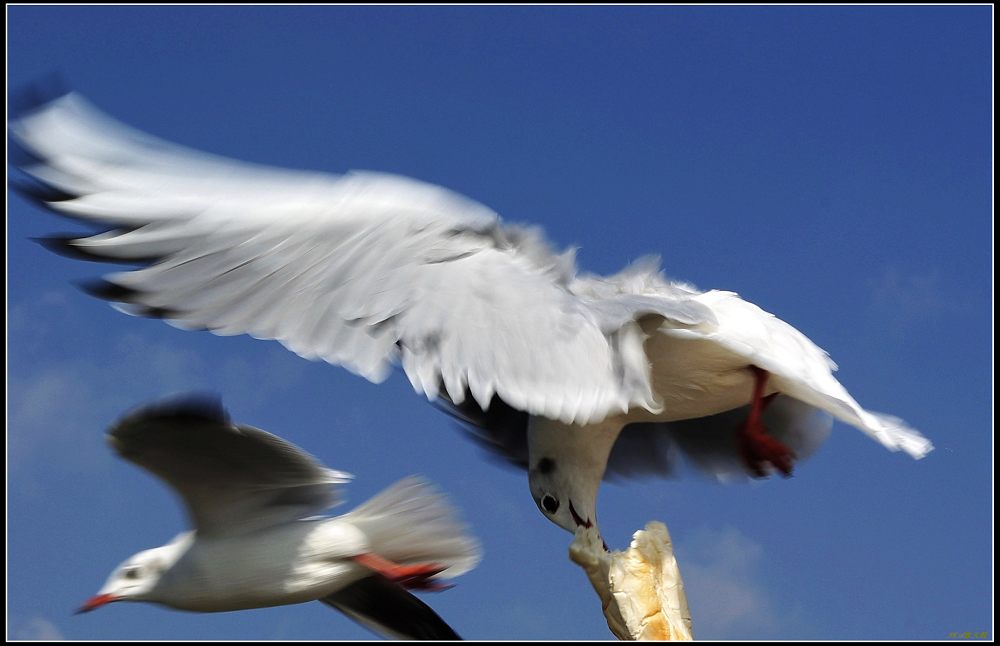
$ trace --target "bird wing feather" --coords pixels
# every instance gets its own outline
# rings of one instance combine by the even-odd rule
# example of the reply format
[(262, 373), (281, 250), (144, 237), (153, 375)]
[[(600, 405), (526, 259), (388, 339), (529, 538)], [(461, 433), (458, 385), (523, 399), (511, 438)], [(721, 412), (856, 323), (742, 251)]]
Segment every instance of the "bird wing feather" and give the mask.
[(142, 408), (126, 416), (108, 431), (108, 441), (121, 456), (157, 476), (173, 488), (182, 498), (196, 530), (202, 535), (220, 535), (241, 533), (317, 514), (339, 502), (334, 486), (351, 480), (350, 474), (328, 469), (310, 455), (283, 439), (256, 428), (233, 424), (216, 398), (187, 396)]
[(62, 247), (99, 260), (137, 263), (140, 269), (111, 274), (94, 291), (130, 314), (162, 317), (178, 327), (274, 339), (303, 357), (336, 363), (377, 382), (385, 378), (394, 362), (400, 363), (415, 388), (432, 399), (442, 392), (458, 403), (469, 393), (483, 407), (496, 395), (521, 410), (567, 422), (590, 423), (633, 406), (655, 406), (638, 337), (630, 325), (629, 312), (662, 311), (686, 324), (707, 314), (689, 302), (677, 306), (662, 298), (605, 301), (574, 292), (572, 257), (554, 254), (536, 230), (501, 225), (495, 212), (443, 188), (396, 176), (363, 172), (335, 175), (268, 168), (233, 161), (167, 143), (111, 120), (73, 93), (35, 107), (9, 125), (13, 140), (31, 159), (20, 166), (28, 178), (20, 187), (58, 211), (107, 228), (95, 235), (58, 241)]

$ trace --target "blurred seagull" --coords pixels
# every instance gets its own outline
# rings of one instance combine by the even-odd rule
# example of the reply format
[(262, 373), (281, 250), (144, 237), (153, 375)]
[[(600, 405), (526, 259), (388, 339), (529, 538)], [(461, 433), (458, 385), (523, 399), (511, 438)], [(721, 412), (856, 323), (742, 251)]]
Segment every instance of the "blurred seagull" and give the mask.
[(728, 291), (702, 291), (662, 276), (657, 260), (643, 259), (610, 277), (578, 273), (572, 252), (555, 254), (538, 230), (504, 224), (489, 208), (442, 188), (394, 175), (355, 171), (341, 176), (254, 166), (186, 149), (135, 131), (104, 116), (75, 93), (38, 101), (9, 125), (15, 145), (23, 152), (21, 191), (56, 211), (104, 227), (97, 235), (45, 239), (48, 247), (76, 257), (141, 265), (140, 270), (110, 274), (88, 290), (130, 314), (164, 318), (177, 327), (274, 339), (301, 356), (341, 365), (377, 383), (399, 362), (414, 388), (471, 424), (474, 438), (528, 471), (531, 494), (544, 516), (569, 531), (596, 523), (596, 494), (603, 476), (669, 473), (679, 453), (718, 478), (790, 474), (794, 460), (806, 457), (826, 438), (834, 417), (856, 427), (888, 448), (920, 459), (933, 445), (900, 419), (864, 410), (832, 375), (836, 364), (797, 329)]
[(433, 610), (404, 589), (443, 589), (437, 579), (457, 576), (473, 568), (481, 558), (477, 541), (466, 535), (444, 498), (417, 477), (404, 479), (349, 513), (333, 518), (316, 515), (338, 502), (334, 486), (351, 480), (351, 475), (328, 469), (298, 447), (265, 431), (232, 423), (218, 400), (191, 396), (143, 408), (125, 417), (109, 431), (108, 440), (121, 456), (163, 479), (182, 497), (194, 527), (165, 545), (137, 553), (116, 568), (100, 591), (79, 609), (82, 613), (116, 601), (149, 601), (184, 610), (211, 612), (256, 608), (320, 600), (373, 630), (394, 639), (461, 639)]

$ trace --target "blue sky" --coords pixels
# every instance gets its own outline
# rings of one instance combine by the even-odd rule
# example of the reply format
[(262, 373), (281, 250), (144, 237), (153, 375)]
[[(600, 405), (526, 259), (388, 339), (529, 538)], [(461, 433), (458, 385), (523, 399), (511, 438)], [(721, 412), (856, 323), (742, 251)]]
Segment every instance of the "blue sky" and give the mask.
[[(890, 452), (839, 422), (827, 443), (788, 480), (724, 487), (696, 477), (605, 485), (597, 502), (607, 542), (620, 549), (648, 519), (664, 520), (672, 530), (692, 609), (696, 638), (940, 639), (954, 632), (992, 632), (992, 124), (991, 7), (37, 7), (11, 6), (7, 8), (9, 89), (55, 72), (113, 116), (158, 136), (237, 159), (335, 172), (356, 168), (394, 172), (441, 184), (485, 203), (509, 221), (537, 223), (558, 246), (578, 245), (583, 268), (610, 273), (643, 254), (660, 252), (667, 275), (707, 288), (731, 289), (805, 331), (840, 364), (839, 378), (864, 406), (901, 416), (936, 442), (937, 450), (921, 462)], [(541, 517), (530, 498), (524, 474), (499, 467), (468, 442), (398, 374), (377, 387), (334, 367), (300, 359), (273, 343), (180, 331), (156, 321), (125, 317), (73, 287), (103, 269), (52, 255), (28, 238), (80, 229), (15, 197), (8, 204), (7, 637), (63, 636), (74, 639), (345, 639), (371, 635), (320, 603), (201, 616), (142, 604), (120, 604), (83, 616), (70, 615), (124, 556), (167, 541), (184, 527), (180, 508), (158, 481), (107, 451), (102, 432), (114, 419), (136, 404), (194, 387), (218, 390), (236, 420), (272, 430), (357, 478), (346, 492), (352, 506), (405, 475), (422, 472), (449, 493), (484, 544), (486, 560), (453, 590), (424, 598), (466, 638), (610, 639), (586, 576), (566, 558), (570, 536)]]

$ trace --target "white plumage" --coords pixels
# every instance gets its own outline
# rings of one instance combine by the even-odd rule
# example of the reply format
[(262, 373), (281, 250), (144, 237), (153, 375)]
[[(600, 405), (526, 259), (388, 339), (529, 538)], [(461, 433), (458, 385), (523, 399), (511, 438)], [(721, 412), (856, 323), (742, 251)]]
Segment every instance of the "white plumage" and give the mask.
[[(273, 169), (240, 163), (175, 146), (113, 122), (73, 93), (36, 107), (10, 125), (15, 141), (35, 158), (21, 168), (34, 179), (28, 187), (56, 210), (112, 228), (97, 235), (64, 241), (65, 248), (99, 258), (139, 262), (144, 268), (108, 275), (100, 293), (128, 313), (162, 316), (174, 325), (277, 340), (301, 356), (341, 365), (376, 382), (385, 378), (393, 364), (400, 364), (416, 390), (432, 399), (441, 396), (476, 422), (471, 405), (483, 411), (496, 402), (532, 416), (529, 434), (551, 426), (558, 439), (527, 444), (589, 454), (577, 463), (605, 460), (621, 429), (634, 422), (668, 423), (704, 419), (705, 429), (719, 423), (711, 417), (749, 404), (754, 385), (753, 365), (769, 373), (767, 393), (778, 393), (855, 426), (887, 447), (922, 458), (933, 446), (899, 419), (863, 410), (832, 375), (835, 366), (825, 353), (795, 328), (730, 292), (698, 290), (663, 278), (656, 264), (646, 259), (609, 278), (578, 273), (571, 253), (554, 254), (537, 230), (506, 225), (488, 208), (442, 188), (387, 174), (351, 173), (341, 176)], [(795, 451), (800, 455), (825, 435), (828, 424), (811, 422), (791, 430), (808, 440)], [(489, 437), (493, 445), (513, 456), (508, 438)], [(697, 443), (678, 438), (678, 446), (689, 453)], [(607, 436), (608, 447), (592, 448), (597, 435)], [(516, 456), (533, 468), (539, 456)], [(711, 446), (709, 451), (734, 452), (732, 447)], [(601, 479), (603, 464), (587, 477)], [(702, 466), (717, 462), (694, 456)]]
[(478, 542), (468, 534), (445, 499), (419, 477), (405, 478), (349, 513), (334, 518), (321, 515), (338, 500), (334, 486), (350, 481), (349, 474), (328, 469), (302, 450), (279, 437), (252, 427), (233, 424), (217, 400), (189, 397), (142, 408), (121, 420), (109, 431), (108, 440), (121, 456), (166, 481), (181, 497), (194, 527), (165, 545), (140, 552), (117, 567), (97, 595), (80, 608), (85, 612), (114, 601), (146, 601), (190, 611), (213, 612), (265, 607), (321, 600), (389, 637), (455, 639), (458, 635), (431, 610), (403, 587), (436, 588), (435, 579), (455, 577), (475, 567), (481, 557)]

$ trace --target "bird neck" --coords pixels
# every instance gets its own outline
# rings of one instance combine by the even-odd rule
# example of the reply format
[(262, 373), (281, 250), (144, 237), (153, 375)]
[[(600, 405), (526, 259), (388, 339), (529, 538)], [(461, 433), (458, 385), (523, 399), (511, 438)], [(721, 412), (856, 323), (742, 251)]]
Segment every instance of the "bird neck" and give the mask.
[(160, 601), (164, 590), (169, 588), (173, 577), (173, 568), (177, 563), (191, 547), (195, 540), (196, 532), (192, 530), (178, 534), (168, 543), (148, 551), (151, 555), (156, 568), (159, 572), (156, 582), (137, 600), (152, 601)]
[(609, 418), (597, 423), (584, 425), (568, 424), (541, 417), (533, 417), (529, 420), (528, 431), (528, 443), (529, 457), (538, 458), (544, 455), (558, 455), (561, 459), (595, 476), (598, 481), (603, 477), (610, 451), (623, 427), (621, 420), (614, 418)]
[(575, 512), (584, 519), (592, 519), (596, 524), (596, 499), (600, 483), (603, 477), (611, 450), (623, 427), (623, 421), (618, 418), (609, 418), (597, 423), (582, 425), (568, 424), (540, 417), (531, 417), (528, 426), (528, 444), (529, 466), (535, 466), (542, 457), (554, 458), (558, 465), (559, 476), (567, 478), (564, 484), (575, 508)]

